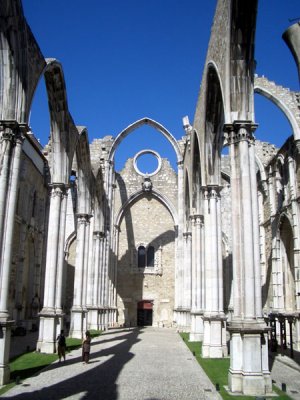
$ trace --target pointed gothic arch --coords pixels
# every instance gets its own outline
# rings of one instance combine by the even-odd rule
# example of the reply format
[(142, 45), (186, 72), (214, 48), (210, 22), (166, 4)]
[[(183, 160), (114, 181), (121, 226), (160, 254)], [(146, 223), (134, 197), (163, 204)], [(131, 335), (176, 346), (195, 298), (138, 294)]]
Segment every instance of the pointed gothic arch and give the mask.
[(178, 144), (176, 140), (173, 136), (164, 126), (150, 118), (146, 117), (136, 121), (127, 127), (121, 132), (118, 135), (115, 139), (110, 150), (108, 158), (109, 162), (113, 161), (116, 149), (123, 139), (125, 139), (131, 132), (144, 125), (148, 125), (159, 131), (171, 144), (176, 154), (177, 162), (182, 161), (182, 156)]
[[(115, 227), (119, 227), (123, 217), (127, 209), (135, 202), (140, 198), (146, 194), (143, 190), (139, 190), (131, 195), (127, 200), (121, 207), (117, 213), (116, 212), (115, 223)], [(178, 215), (176, 210), (171, 201), (163, 194), (159, 191), (152, 188), (151, 195), (158, 200), (164, 205), (171, 215), (174, 222), (175, 229), (178, 225)]]
[(225, 120), (224, 112), (223, 99), (220, 80), (216, 69), (213, 64), (208, 64), (207, 73), (206, 77), (207, 81), (207, 92), (205, 108), (205, 161), (207, 174), (206, 179), (208, 184), (220, 184), (220, 161), (224, 138), (223, 137), (223, 128)]

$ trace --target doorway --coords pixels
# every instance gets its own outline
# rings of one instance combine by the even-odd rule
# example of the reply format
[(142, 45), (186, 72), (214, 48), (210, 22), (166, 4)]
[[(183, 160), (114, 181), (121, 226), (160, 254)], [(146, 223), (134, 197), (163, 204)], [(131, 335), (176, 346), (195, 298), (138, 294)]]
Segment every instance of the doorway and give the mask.
[(137, 303), (137, 325), (140, 326), (152, 326), (153, 320), (153, 305), (152, 301), (146, 300), (144, 300)]

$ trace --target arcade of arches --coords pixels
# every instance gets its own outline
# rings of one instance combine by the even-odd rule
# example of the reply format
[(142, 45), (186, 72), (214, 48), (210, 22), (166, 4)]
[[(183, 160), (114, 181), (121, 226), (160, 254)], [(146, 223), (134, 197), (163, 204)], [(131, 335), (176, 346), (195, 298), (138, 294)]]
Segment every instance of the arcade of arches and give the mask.
[[(230, 354), (229, 391), (251, 395), (263, 395), (272, 391), (267, 352), (282, 343), (292, 351), (300, 351), (300, 226), (299, 193), (300, 173), (299, 142), (300, 136), (299, 95), (263, 78), (254, 77), (254, 37), (257, 7), (256, 1), (221, 0), (217, 2), (201, 87), (193, 124), (185, 116), (183, 120), (184, 136), (179, 141), (161, 124), (149, 118), (143, 118), (133, 123), (115, 137), (107, 136), (89, 143), (87, 128), (75, 126), (68, 108), (62, 65), (56, 59), (44, 59), (24, 17), (20, 0), (3, 0), (0, 5), (1, 22), (0, 141), (0, 327), (0, 385), (9, 381), (9, 355), (11, 331), (20, 324), (28, 330), (38, 329), (37, 350), (48, 353), (54, 352), (56, 335), (63, 326), (70, 336), (80, 338), (84, 329), (104, 329), (121, 326), (151, 325), (163, 328), (172, 327), (189, 332), (191, 341), (202, 341), (203, 357), (224, 357)], [(280, 149), (268, 143), (255, 140), (254, 91), (270, 99), (285, 113), (294, 132)], [(122, 171), (115, 172), (114, 157), (119, 144), (133, 131), (145, 125), (157, 130), (171, 145), (177, 160), (177, 169), (173, 169), (169, 161), (150, 149), (146, 149), (127, 161)], [(49, 102), (51, 133), (48, 145), (43, 149), (27, 125), (34, 91), (41, 76), (45, 79)], [(299, 68), (299, 44), (300, 26), (295, 24), (284, 35)], [(150, 153), (157, 159), (157, 168), (148, 174), (141, 172), (136, 163), (140, 155)], [(229, 155), (222, 155), (224, 146), (229, 149)]]

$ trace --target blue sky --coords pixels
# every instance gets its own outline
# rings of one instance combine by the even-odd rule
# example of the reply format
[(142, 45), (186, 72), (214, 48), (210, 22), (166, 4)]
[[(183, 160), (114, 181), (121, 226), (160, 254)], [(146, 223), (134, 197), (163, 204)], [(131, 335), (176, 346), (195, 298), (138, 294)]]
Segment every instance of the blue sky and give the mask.
[[(178, 139), (183, 136), (182, 117), (187, 115), (193, 120), (216, 2), (211, 0), (23, 0), (24, 13), (45, 57), (56, 58), (63, 64), (68, 96), (69, 109), (76, 124), (87, 126), (90, 140), (108, 135), (115, 136), (127, 126), (139, 119), (147, 116), (161, 123)], [(257, 74), (265, 76), (279, 84), (299, 92), (299, 84), (296, 65), (286, 45), (281, 38), (282, 34), (291, 24), (288, 19), (300, 18), (300, 0), (260, 0), (259, 4), (256, 37)], [(292, 132), (284, 116), (271, 103), (257, 95), (256, 120), (259, 125), (256, 135), (259, 139), (268, 141), (280, 146)], [(136, 131), (123, 141), (116, 155), (118, 170), (123, 164), (125, 159), (134, 156), (137, 151), (147, 148), (155, 149), (164, 157), (169, 157), (174, 165), (175, 156), (169, 144), (151, 128), (144, 127)], [(30, 123), (34, 132), (43, 145), (47, 142), (49, 134), (49, 114), (44, 86), (42, 81), (35, 95)]]

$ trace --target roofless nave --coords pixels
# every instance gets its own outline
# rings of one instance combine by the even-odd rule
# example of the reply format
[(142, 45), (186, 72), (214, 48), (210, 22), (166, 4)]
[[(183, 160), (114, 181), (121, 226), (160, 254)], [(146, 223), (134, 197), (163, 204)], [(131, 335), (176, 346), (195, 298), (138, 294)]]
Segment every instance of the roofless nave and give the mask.
[[(0, 384), (9, 381), (9, 353), (11, 329), (17, 323), (39, 329), (38, 350), (48, 353), (54, 352), (56, 334), (64, 326), (72, 337), (80, 337), (85, 329), (104, 329), (120, 325), (136, 325), (175, 326), (190, 333), (190, 341), (202, 340), (203, 357), (225, 357), (230, 352), (229, 391), (261, 396), (272, 391), (268, 360), (268, 347), (274, 349), (279, 342), (295, 350), (300, 350), (299, 195), (299, 150), (300, 128), (299, 95), (263, 78), (254, 78), (254, 37), (257, 7), (256, 1), (218, 0), (194, 122), (184, 119), (185, 136), (178, 142), (161, 123), (146, 117), (130, 125), (115, 138), (107, 137), (89, 143), (87, 128), (75, 126), (68, 108), (62, 65), (56, 59), (44, 59), (25, 19), (20, 0), (5, 0), (0, 3), (1, 20), (0, 97), (1, 104), (0, 235), (1, 272), (0, 287), (0, 347)], [(294, 132), (280, 149), (254, 139), (256, 124), (254, 118), (253, 91), (261, 93), (276, 104), (286, 115)], [(126, 136), (143, 125), (149, 126), (161, 133), (171, 144), (177, 159), (177, 171), (173, 170), (168, 161), (151, 149), (145, 149), (127, 162), (123, 170), (118, 173), (114, 171), (114, 155), (118, 146)], [(41, 76), (45, 78), (50, 110), (51, 139), (43, 150), (27, 126), (34, 91)], [(284, 35), (299, 68), (300, 25), (294, 23)], [(157, 168), (146, 175), (138, 168), (138, 159), (144, 154), (150, 154), (157, 159)], [(229, 156), (221, 156), (224, 146), (229, 148)]]

